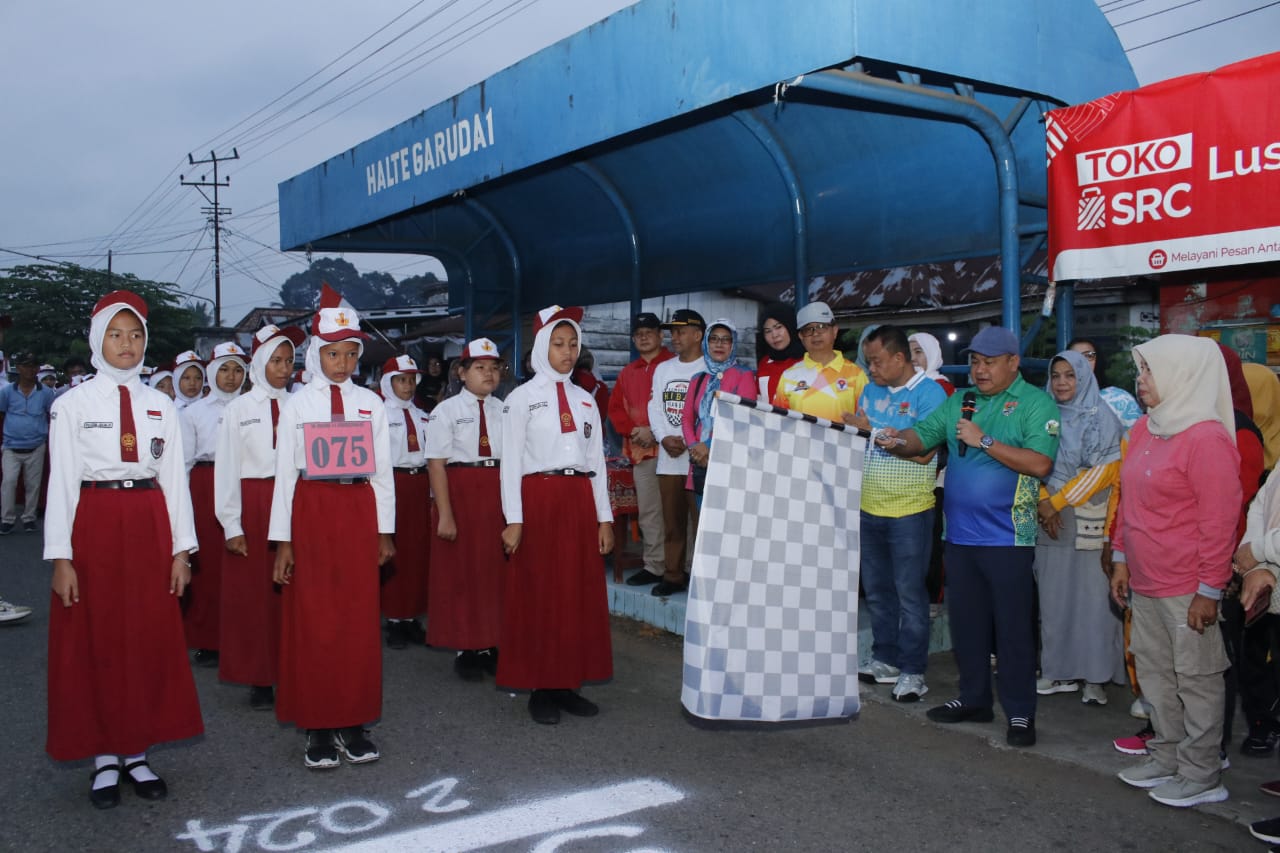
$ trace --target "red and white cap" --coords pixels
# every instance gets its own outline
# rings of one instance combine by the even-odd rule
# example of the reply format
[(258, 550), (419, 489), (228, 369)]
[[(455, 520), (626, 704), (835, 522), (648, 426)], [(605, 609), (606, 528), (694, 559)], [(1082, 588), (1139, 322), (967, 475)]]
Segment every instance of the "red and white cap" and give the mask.
[(355, 308), (325, 282), (322, 286), (321, 296), (318, 309), (313, 319), (312, 335), (328, 343), (357, 339), (369, 339), (369, 335), (360, 331), (360, 318)]
[(180, 374), (188, 366), (193, 364), (201, 368), (202, 372), (204, 367), (204, 361), (200, 357), (198, 353), (193, 350), (189, 350), (183, 352), (176, 356), (171, 367), (176, 374)]
[(537, 312), (533, 325), (533, 331), (535, 335), (542, 328), (549, 325), (553, 325), (557, 322), (564, 320), (572, 321), (576, 325), (580, 325), (583, 314), (583, 307), (562, 307), (558, 305), (552, 305)]
[(489, 359), (497, 359), (501, 358), (498, 348), (490, 338), (478, 338), (468, 343), (462, 352), (459, 358), (472, 360)]
[(422, 372), (414, 359), (407, 355), (400, 355), (388, 359), (382, 366), (382, 375), (403, 374), (419, 374)]
[(141, 297), (131, 291), (123, 290), (114, 290), (101, 297), (93, 308), (92, 315), (96, 316), (108, 309), (126, 307), (133, 311), (145, 324), (148, 312), (147, 304)]
[(255, 333), (251, 345), (251, 355), (256, 353), (261, 346), (276, 338), (284, 338), (290, 341), (295, 349), (299, 348), (305, 340), (306, 334), (301, 328), (294, 326), (287, 327), (283, 329), (273, 324), (267, 324)]
[(233, 341), (217, 344), (212, 351), (212, 355), (209, 361), (210, 366), (216, 360), (233, 358), (238, 359), (243, 365), (247, 360), (247, 355), (241, 347)]

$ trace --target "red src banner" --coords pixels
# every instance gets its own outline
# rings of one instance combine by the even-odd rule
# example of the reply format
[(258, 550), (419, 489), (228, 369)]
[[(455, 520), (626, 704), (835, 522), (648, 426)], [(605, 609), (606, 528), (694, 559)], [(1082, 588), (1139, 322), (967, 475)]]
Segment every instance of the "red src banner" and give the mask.
[(1095, 279), (1280, 260), (1280, 52), (1243, 61), (1208, 73), (1188, 75), (1047, 113), (1049, 220), (1049, 266), (1053, 280)]

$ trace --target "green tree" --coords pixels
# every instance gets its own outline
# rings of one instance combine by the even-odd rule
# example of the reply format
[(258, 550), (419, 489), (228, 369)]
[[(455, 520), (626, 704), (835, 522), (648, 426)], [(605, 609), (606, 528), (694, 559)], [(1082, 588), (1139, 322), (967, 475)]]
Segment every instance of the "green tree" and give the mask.
[(369, 286), (362, 281), (359, 273), (351, 263), (341, 258), (318, 258), (312, 262), (307, 270), (293, 274), (285, 281), (280, 290), (281, 301), (284, 307), (314, 309), (318, 306), (322, 283), (326, 283), (346, 297), (356, 308), (370, 307), (364, 297)]
[(191, 348), (196, 319), (190, 310), (182, 306), (175, 285), (139, 279), (133, 275), (114, 273), (109, 278), (106, 271), (67, 265), (28, 265), (13, 268), (0, 276), (0, 312), (12, 318), (12, 326), (4, 332), (4, 349), (9, 353), (30, 349), (43, 361), (59, 364), (72, 354), (89, 360), (88, 333), (92, 308), (100, 297), (111, 290), (127, 289), (140, 295), (149, 304), (147, 364), (157, 364), (172, 360), (177, 353)]

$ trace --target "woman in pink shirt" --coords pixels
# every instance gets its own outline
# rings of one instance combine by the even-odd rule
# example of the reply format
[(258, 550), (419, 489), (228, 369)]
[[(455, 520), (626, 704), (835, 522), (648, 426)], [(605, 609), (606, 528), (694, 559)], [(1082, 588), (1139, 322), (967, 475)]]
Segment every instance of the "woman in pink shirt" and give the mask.
[(1230, 578), (1241, 496), (1232, 404), (1225, 363), (1214, 340), (1167, 334), (1133, 348), (1139, 372), (1136, 390), (1149, 413), (1134, 425), (1121, 470), (1120, 501), (1112, 533), (1114, 567), (1110, 588), (1117, 605), (1132, 607), (1131, 649), (1145, 698), (1154, 708), (1151, 718), (1155, 734), (1147, 743), (1148, 759), (1118, 774), (1127, 784), (1148, 790), (1155, 801), (1178, 808), (1225, 800), (1219, 752), (1223, 723), (1224, 687), (1222, 673), (1229, 667), (1221, 633), (1216, 627), (1221, 593)]
[(701, 506), (702, 488), (708, 463), (714, 418), (713, 410), (715, 393), (721, 391), (737, 395), (745, 399), (757, 400), (757, 375), (736, 362), (737, 332), (730, 320), (720, 319), (711, 324), (703, 341), (705, 371), (694, 375), (691, 381), (683, 410), (681, 427), (690, 458), (690, 474), (685, 487), (694, 491), (697, 504)]

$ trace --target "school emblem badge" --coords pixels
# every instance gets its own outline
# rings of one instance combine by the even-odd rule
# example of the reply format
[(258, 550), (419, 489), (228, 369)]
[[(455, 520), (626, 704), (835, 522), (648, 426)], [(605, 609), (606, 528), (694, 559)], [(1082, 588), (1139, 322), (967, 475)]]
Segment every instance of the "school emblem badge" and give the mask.
[(132, 433), (123, 433), (120, 438), (121, 448), (127, 452), (132, 452), (136, 449), (137, 443), (135, 435)]
[(563, 427), (572, 427), (572, 415), (568, 412), (564, 412), (560, 414), (560, 420)]
[(150, 452), (154, 460), (155, 459), (160, 459), (163, 453), (165, 442), (163, 438), (156, 437), (151, 440), (150, 445)]
[(583, 430), (584, 432), (584, 437), (590, 439), (592, 432), (592, 423), (588, 422), (584, 424)]

